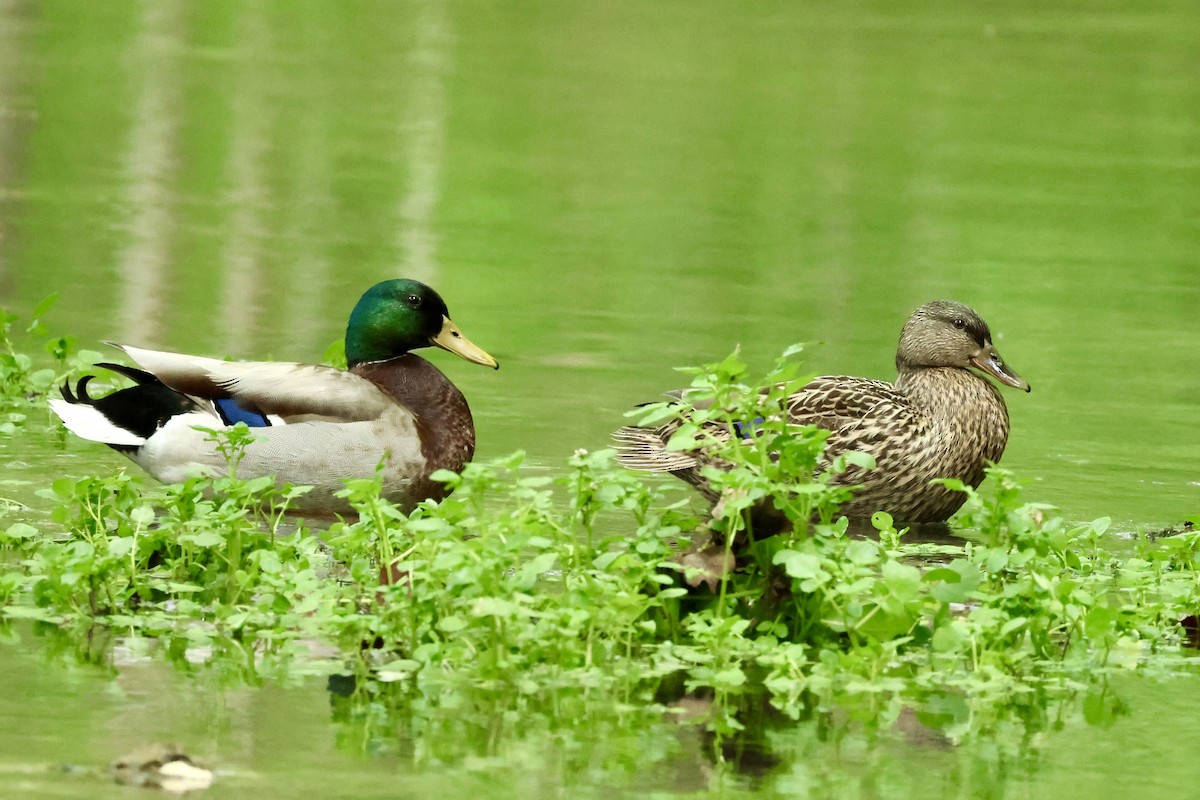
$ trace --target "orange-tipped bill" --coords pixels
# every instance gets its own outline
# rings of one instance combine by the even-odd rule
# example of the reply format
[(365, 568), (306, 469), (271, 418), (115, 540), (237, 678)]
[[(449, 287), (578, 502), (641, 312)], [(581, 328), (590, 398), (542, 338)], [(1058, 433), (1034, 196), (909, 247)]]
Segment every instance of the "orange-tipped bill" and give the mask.
[(980, 370), (991, 375), (1005, 385), (1030, 392), (1031, 386), (1005, 363), (993, 345), (989, 342), (978, 352), (970, 358), (971, 364)]
[(457, 355), (470, 362), (498, 369), (498, 364), (493, 357), (466, 338), (455, 324), (447, 317), (443, 317), (443, 325), (441, 331), (431, 339), (431, 344), (442, 348)]

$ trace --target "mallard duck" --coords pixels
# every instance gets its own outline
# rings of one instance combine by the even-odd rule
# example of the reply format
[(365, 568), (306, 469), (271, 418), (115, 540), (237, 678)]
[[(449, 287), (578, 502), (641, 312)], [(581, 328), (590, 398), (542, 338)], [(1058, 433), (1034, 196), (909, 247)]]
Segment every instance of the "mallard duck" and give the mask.
[(116, 344), (139, 368), (103, 363), (97, 365), (131, 378), (136, 385), (94, 399), (87, 392), (88, 377), (62, 387), (62, 398), (49, 401), (52, 409), (76, 436), (110, 445), (163, 483), (179, 482), (198, 472), (223, 476), (228, 464), (205, 429), (218, 429), (246, 421), (256, 433), (236, 471), (241, 478), (273, 475), (278, 482), (315, 487), (293, 506), (314, 511), (339, 512), (350, 510), (336, 495), (346, 478), (371, 477), (382, 462), (383, 496), (406, 509), (425, 498), (442, 498), (445, 488), (429, 478), (436, 469), (460, 470), (472, 458), (475, 442), (473, 420), (465, 397), (436, 366), (409, 351), (431, 345), (443, 348), (475, 364), (499, 368), (493, 357), (469, 341), (451, 320), (445, 302), (432, 288), (413, 280), (396, 279), (376, 284), (361, 297), (350, 316), (344, 341), (348, 370), (299, 363), (233, 362)]
[[(863, 451), (874, 457), (875, 467), (869, 470), (853, 468), (834, 479), (844, 485), (861, 485), (840, 511), (851, 518), (865, 518), (882, 509), (900, 523), (943, 522), (961, 506), (966, 496), (930, 481), (939, 478), (957, 478), (973, 488), (983, 482), (985, 466), (1000, 461), (1010, 431), (1006, 404), (995, 385), (979, 373), (991, 376), (1004, 385), (1029, 392), (1031, 386), (1003, 361), (993, 343), (989, 327), (973, 309), (954, 301), (934, 301), (915, 310), (902, 328), (896, 356), (898, 376), (894, 383), (849, 376), (825, 376), (814, 379), (788, 398), (789, 419), (797, 425), (816, 425), (831, 432), (827, 440), (826, 459), (848, 451)], [(667, 451), (666, 442), (681, 423), (677, 420), (657, 428), (623, 427), (615, 433), (621, 463), (633, 469), (670, 472), (702, 490), (711, 500), (718, 499), (699, 470), (708, 462), (702, 453)]]

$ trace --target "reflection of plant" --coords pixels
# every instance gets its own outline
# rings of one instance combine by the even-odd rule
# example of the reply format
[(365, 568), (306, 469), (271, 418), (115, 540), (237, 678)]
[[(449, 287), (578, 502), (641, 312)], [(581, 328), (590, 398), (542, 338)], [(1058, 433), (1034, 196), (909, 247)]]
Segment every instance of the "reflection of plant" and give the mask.
[[(909, 709), (958, 739), (1017, 720), (1033, 730), (1047, 724), (1047, 706), (1110, 671), (1169, 662), (1181, 639), (1180, 619), (1196, 613), (1200, 592), (1195, 570), (1200, 532), (1113, 549), (1105, 520), (1072, 527), (1044, 505), (1025, 504), (1011, 475), (994, 469), (987, 494), (949, 483), (969, 496), (958, 522), (969, 538), (911, 544), (886, 515), (876, 515), (870, 535), (854, 534), (835, 510), (847, 490), (829, 485), (836, 471), (870, 464), (852, 457), (824, 466), (822, 431), (790, 427), (781, 409), (795, 368), (787, 356), (758, 384), (741, 382), (747, 368), (735, 356), (695, 372), (689, 400), (718, 431), (752, 420), (736, 437), (687, 428), (671, 446), (712, 448), (717, 464), (706, 474), (720, 496), (717, 514), (704, 520), (655, 484), (614, 466), (611, 451), (575, 453), (557, 478), (525, 465), (521, 454), (435, 476), (454, 491), (444, 501), (423, 503), (408, 515), (381, 499), (378, 479), (349, 480), (344, 494), (358, 514), (314, 536), (285, 516), (289, 501), (304, 489), (232, 478), (252, 430), (220, 433), (232, 477), (201, 477), (149, 494), (125, 475), (57, 481), (43, 495), (54, 504), (52, 531), (17, 522), (0, 535), (15, 565), (0, 576), (2, 613), (90, 631), (98, 624), (161, 637), (173, 654), (204, 645), (249, 668), (353, 673), (365, 687), (393, 682), (411, 697), (492, 698), (515, 709), (562, 702), (563, 691), (642, 705), (668, 680), (713, 695), (712, 724), (725, 733), (738, 729), (737, 699), (761, 686), (779, 711), (792, 719), (843, 708), (845, 718), (883, 726)], [(1092, 688), (1084, 704), (1089, 720), (1103, 721), (1122, 709), (1109, 693)], [(705, 541), (718, 549), (711, 591), (694, 587)], [(303, 655), (317, 641), (338, 653), (326, 663)], [(662, 403), (642, 412), (666, 421), (680, 408)]]

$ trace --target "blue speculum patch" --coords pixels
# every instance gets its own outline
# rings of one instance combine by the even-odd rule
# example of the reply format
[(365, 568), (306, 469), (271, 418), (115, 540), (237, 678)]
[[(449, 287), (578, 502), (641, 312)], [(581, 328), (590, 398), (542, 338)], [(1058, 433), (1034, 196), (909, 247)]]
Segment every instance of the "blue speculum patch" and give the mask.
[(763, 417), (757, 417), (749, 422), (734, 422), (735, 434), (740, 438), (747, 438), (755, 432), (755, 428), (760, 425), (765, 421)]
[(268, 427), (272, 425), (265, 415), (259, 412), (246, 410), (240, 406), (231, 398), (223, 398), (215, 401), (215, 405), (223, 420), (229, 425), (233, 425), (239, 422), (243, 422), (249, 427)]

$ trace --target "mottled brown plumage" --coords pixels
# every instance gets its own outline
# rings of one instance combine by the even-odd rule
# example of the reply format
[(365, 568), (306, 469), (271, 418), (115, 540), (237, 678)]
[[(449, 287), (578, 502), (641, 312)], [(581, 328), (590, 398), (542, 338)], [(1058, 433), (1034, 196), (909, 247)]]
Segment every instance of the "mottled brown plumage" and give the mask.
[[(815, 425), (830, 431), (825, 458), (849, 451), (863, 451), (875, 457), (874, 469), (852, 468), (834, 480), (840, 484), (861, 486), (841, 509), (848, 517), (862, 518), (882, 509), (902, 523), (943, 522), (961, 506), (965, 496), (930, 482), (938, 478), (956, 478), (973, 487), (982, 482), (986, 465), (1000, 461), (1009, 434), (1009, 417), (998, 388), (974, 370), (980, 370), (1010, 386), (1028, 391), (1030, 386), (1005, 364), (993, 346), (989, 327), (971, 308), (952, 301), (934, 301), (915, 310), (902, 330), (896, 358), (898, 376), (895, 384), (849, 376), (825, 376), (813, 380), (788, 398), (789, 420), (798, 425)], [(619, 461), (632, 469), (672, 472), (716, 501), (717, 497), (699, 471), (709, 460), (702, 452), (668, 452), (664, 445), (681, 422), (674, 421), (658, 428), (625, 427), (613, 434), (620, 448)]]

